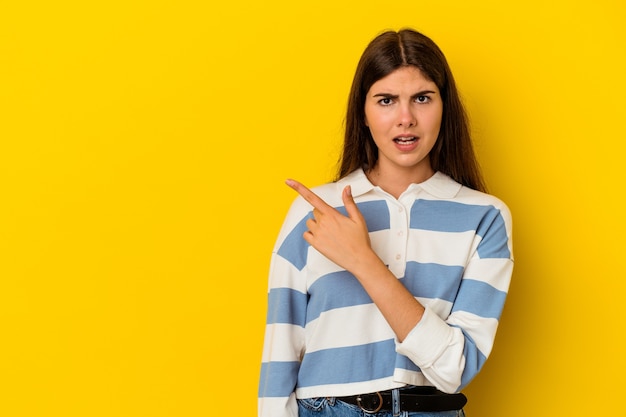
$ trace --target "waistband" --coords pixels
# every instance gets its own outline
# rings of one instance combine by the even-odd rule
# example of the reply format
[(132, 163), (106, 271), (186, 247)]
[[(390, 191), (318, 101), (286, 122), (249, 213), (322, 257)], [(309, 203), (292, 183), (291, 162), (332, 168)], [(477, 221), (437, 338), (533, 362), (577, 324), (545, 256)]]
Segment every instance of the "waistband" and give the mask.
[(463, 393), (447, 394), (442, 392), (433, 387), (411, 387), (413, 388), (397, 389), (384, 391), (343, 397), (338, 397), (335, 399), (360, 407), (365, 413), (375, 413), (381, 411), (391, 411), (396, 412), (400, 410), (405, 411), (442, 411), (461, 410), (468, 400)]

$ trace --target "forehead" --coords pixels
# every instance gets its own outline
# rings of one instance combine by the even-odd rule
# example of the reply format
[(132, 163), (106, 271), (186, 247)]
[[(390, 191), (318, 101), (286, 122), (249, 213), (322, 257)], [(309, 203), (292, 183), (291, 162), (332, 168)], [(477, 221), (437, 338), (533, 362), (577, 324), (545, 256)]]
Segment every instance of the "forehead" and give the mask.
[(423, 74), (423, 72), (414, 66), (404, 66), (393, 71), (384, 77), (376, 81), (371, 87), (369, 92), (374, 94), (382, 92), (414, 92), (426, 89), (438, 92), (436, 84)]

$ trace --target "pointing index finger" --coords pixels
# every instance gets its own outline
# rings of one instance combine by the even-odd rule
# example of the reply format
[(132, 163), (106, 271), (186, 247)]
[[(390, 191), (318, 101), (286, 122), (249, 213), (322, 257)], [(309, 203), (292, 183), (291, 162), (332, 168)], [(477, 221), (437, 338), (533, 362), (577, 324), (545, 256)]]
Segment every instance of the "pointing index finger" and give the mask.
[(322, 212), (323, 212), (331, 207), (320, 197), (298, 181), (291, 179), (285, 181), (287, 185), (293, 189), (297, 192), (308, 202), (315, 208)]

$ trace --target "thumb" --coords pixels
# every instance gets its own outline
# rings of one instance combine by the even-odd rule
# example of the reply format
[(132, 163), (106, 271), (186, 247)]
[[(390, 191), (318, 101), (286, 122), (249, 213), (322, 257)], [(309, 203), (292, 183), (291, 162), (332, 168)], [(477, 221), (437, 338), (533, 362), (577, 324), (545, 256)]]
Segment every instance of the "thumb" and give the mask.
[(347, 185), (343, 190), (342, 195), (342, 199), (348, 215), (352, 220), (362, 219), (362, 216), (353, 198), (350, 185)]

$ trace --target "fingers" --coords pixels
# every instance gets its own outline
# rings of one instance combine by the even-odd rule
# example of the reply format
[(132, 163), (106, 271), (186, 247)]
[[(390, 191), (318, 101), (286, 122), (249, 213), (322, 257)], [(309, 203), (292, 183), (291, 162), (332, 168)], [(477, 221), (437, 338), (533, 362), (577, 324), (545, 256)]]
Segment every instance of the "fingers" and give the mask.
[[(305, 186), (297, 181), (292, 179), (286, 180), (286, 184), (296, 191), (308, 202), (314, 207), (313, 215), (315, 219), (319, 219), (320, 215), (328, 213), (334, 209), (321, 198)], [(343, 190), (342, 195), (342, 199), (349, 218), (357, 219), (362, 217), (360, 212), (351, 194), (351, 188), (348, 184)]]
[(316, 209), (314, 208), (312, 212), (312, 217), (307, 220), (306, 223), (308, 229), (310, 230), (317, 224), (321, 217), (321, 213)]
[(290, 179), (286, 180), (286, 184), (297, 192), (308, 202), (316, 209), (321, 213), (333, 208), (326, 203), (326, 202), (305, 186), (297, 181)]

